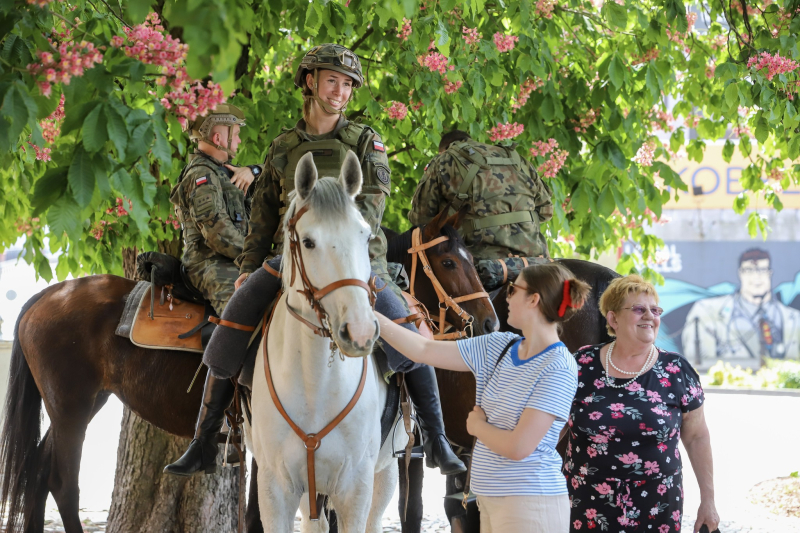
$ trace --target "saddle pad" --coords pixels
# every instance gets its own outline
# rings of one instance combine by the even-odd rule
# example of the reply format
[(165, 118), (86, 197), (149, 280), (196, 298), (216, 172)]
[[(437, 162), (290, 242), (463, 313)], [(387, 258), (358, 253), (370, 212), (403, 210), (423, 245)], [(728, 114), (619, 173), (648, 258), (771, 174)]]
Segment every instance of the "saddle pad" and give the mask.
[(129, 339), (131, 330), (143, 293), (151, 288), (149, 282), (139, 281), (131, 292), (124, 296), (125, 303), (122, 315), (115, 331), (116, 335)]
[(154, 308), (154, 318), (150, 317), (151, 290), (146, 290), (142, 296), (131, 328), (130, 339), (133, 344), (144, 348), (177, 350), (203, 353), (201, 330), (182, 340), (178, 336), (187, 332), (204, 321), (204, 306), (180, 300), (173, 299), (171, 309), (169, 299), (165, 299), (165, 303), (161, 306), (157, 293)]

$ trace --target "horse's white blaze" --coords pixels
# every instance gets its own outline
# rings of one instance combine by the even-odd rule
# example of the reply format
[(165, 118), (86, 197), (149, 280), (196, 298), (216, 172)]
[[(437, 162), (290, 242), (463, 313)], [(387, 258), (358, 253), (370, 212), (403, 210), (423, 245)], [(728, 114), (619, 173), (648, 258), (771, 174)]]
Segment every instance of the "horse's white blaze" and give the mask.
[[(380, 418), (386, 399), (386, 386), (373, 361), (369, 360), (370, 369), (361, 397), (353, 409), (332, 432), (325, 437), (315, 455), (316, 485), (318, 493), (328, 495), (338, 515), (340, 532), (349, 533), (380, 533), (383, 512), (391, 497), (397, 476), (396, 462), (391, 456), (392, 447), (404, 447), (406, 435), (400, 431), (396, 442), (380, 447)], [(277, 305), (268, 336), (269, 359), (275, 390), (288, 415), (307, 433), (317, 433), (339, 414), (354, 395), (359, 383), (364, 359), (357, 357), (335, 358), (329, 368), (330, 340), (319, 337), (287, 312), (286, 301), (307, 320), (318, 323), (306, 300), (296, 291), (302, 286), (298, 275), (290, 288), (291, 259), (286, 249), (283, 268), (286, 291)], [(290, 533), (298, 506), (304, 517), (303, 532), (328, 531), (324, 518), (314, 524), (308, 520), (307, 489), (307, 453), (302, 442), (278, 412), (270, 396), (265, 376), (262, 344), (257, 358), (253, 382), (252, 403), (253, 426), (246, 429), (258, 466), (259, 503), (264, 530), (269, 533)], [(297, 224), (303, 257), (310, 280), (318, 289), (342, 278), (368, 279), (370, 271), (367, 243), (370, 230), (349, 199), (347, 212), (332, 219), (329, 212), (322, 218), (312, 207)], [(359, 287), (347, 286), (332, 292), (322, 300), (338, 343), (347, 353), (367, 344), (370, 352), (378, 331), (366, 291)], [(325, 184), (321, 180), (305, 190), (305, 200), (314, 196), (314, 188)], [(350, 178), (347, 194), (360, 187), (360, 176), (356, 183)], [(349, 338), (337, 336), (344, 325)], [(305, 246), (306, 239), (315, 245), (310, 249)], [(288, 212), (298, 207), (295, 200)]]

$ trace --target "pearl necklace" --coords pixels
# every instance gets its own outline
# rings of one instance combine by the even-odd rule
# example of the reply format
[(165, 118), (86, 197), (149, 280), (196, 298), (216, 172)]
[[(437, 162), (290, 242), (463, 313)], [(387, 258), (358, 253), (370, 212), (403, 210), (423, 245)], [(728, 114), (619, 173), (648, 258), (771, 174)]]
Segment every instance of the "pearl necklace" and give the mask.
[[(606, 354), (606, 367), (604, 370), (606, 384), (612, 388), (622, 388), (626, 387), (641, 376), (654, 359), (654, 353), (657, 358), (657, 351), (654, 345), (652, 345), (646, 361), (641, 369), (637, 372), (628, 372), (618, 369), (611, 361), (611, 357), (616, 341), (613, 341), (610, 346)], [(608, 370), (609, 366), (624, 374), (633, 375), (635, 376), (627, 382), (619, 385), (615, 384), (612, 384), (611, 379), (617, 379), (610, 376)]]

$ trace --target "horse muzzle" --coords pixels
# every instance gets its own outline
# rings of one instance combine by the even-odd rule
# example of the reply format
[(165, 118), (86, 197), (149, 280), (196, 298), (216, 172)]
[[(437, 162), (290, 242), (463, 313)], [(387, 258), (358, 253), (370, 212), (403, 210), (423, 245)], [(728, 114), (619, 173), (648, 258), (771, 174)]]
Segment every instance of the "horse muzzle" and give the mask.
[(377, 320), (370, 321), (348, 322), (342, 324), (336, 331), (336, 343), (344, 355), (351, 357), (365, 357), (371, 354), (375, 343), (379, 336), (380, 332)]

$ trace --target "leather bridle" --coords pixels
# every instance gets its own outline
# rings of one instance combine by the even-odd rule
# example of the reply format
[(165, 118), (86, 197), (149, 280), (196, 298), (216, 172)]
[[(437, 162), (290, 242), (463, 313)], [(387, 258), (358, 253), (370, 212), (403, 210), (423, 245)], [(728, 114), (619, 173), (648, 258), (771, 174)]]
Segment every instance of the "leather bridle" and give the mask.
[(287, 225), (289, 236), (289, 248), (292, 261), (292, 272), (290, 280), (290, 285), (294, 284), (296, 274), (299, 272), (303, 288), (299, 293), (303, 294), (320, 321), (320, 326), (315, 325), (304, 318), (290, 306), (287, 299), (286, 304), (290, 314), (313, 331), (316, 335), (329, 338), (333, 341), (333, 334), (331, 330), (328, 315), (323, 306), (321, 300), (333, 291), (346, 286), (355, 286), (360, 287), (367, 291), (371, 307), (374, 307), (378, 291), (375, 284), (375, 276), (371, 277), (369, 283), (356, 279), (351, 278), (335, 281), (320, 289), (315, 288), (308, 277), (300, 249), (299, 235), (296, 228), (297, 223), (308, 210), (307, 204), (288, 220)]
[[(474, 317), (463, 309), (459, 304), (464, 302), (482, 298), (490, 299), (489, 295), (485, 290), (454, 298), (447, 294), (432, 269), (426, 253), (427, 249), (449, 240), (449, 236), (441, 236), (422, 244), (422, 235), (420, 227), (413, 229), (412, 236), (412, 248), (408, 249), (408, 253), (412, 255), (412, 264), (410, 280), (410, 293), (416, 300), (415, 291), (415, 280), (418, 260), (422, 265), (422, 269), (432, 283), (439, 302), (439, 314), (438, 325), (433, 325), (440, 331), (433, 336), (437, 340), (446, 340), (459, 339), (472, 336)], [(452, 309), (459, 317), (463, 323), (461, 328), (451, 332), (446, 331), (452, 327), (445, 319), (448, 309)]]
[[(303, 287), (299, 292), (305, 296), (320, 321), (320, 326), (315, 325), (302, 317), (286, 302), (289, 313), (295, 318), (307, 326), (317, 335), (331, 340), (333, 350), (334, 340), (327, 314), (321, 302), (322, 298), (339, 288), (346, 286), (355, 286), (363, 288), (368, 292), (371, 306), (374, 308), (377, 293), (374, 275), (368, 283), (358, 279), (345, 279), (334, 282), (320, 289), (316, 289), (308, 278), (300, 249), (299, 237), (296, 227), (298, 221), (308, 210), (307, 204), (288, 220), (287, 225), (289, 236), (289, 247), (292, 260), (292, 272), (290, 280), (290, 287), (294, 282), (296, 273), (299, 272)], [(310, 521), (318, 520), (322, 500), (317, 497), (315, 475), (315, 452), (320, 447), (322, 439), (338, 425), (356, 405), (363, 391), (366, 381), (369, 357), (363, 357), (363, 365), (359, 385), (351, 400), (333, 420), (317, 433), (305, 433), (289, 416), (279, 399), (273, 383), (269, 362), (268, 345), (268, 331), (277, 306), (273, 306), (269, 319), (264, 324), (263, 332), (264, 362), (265, 375), (271, 397), (277, 409), (286, 422), (301, 440), (307, 451), (307, 465)], [(264, 267), (269, 267), (265, 262)]]

